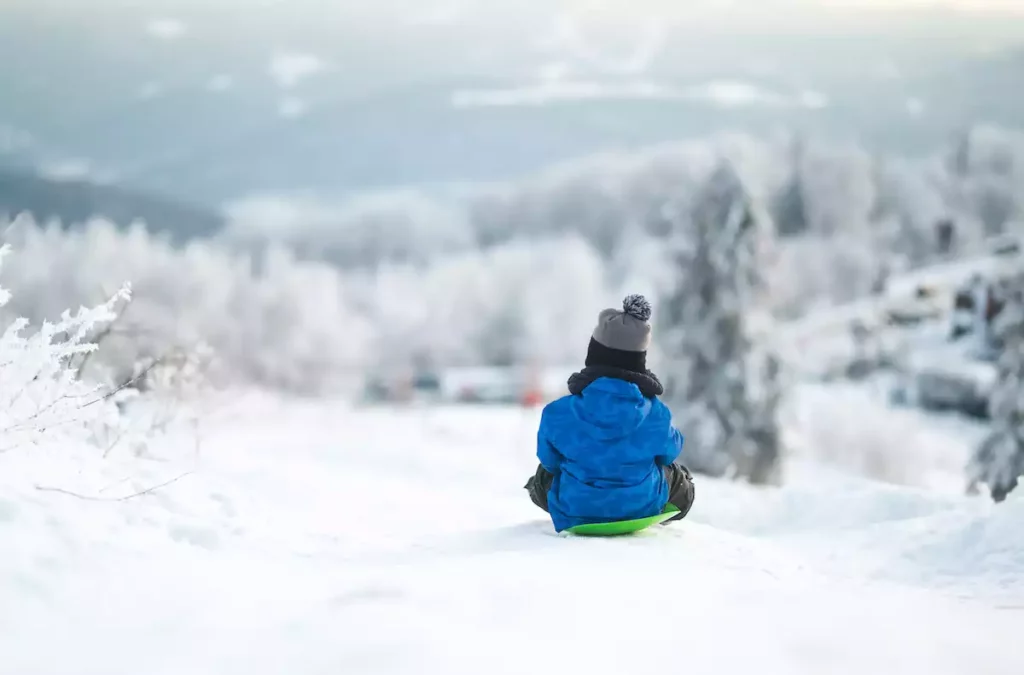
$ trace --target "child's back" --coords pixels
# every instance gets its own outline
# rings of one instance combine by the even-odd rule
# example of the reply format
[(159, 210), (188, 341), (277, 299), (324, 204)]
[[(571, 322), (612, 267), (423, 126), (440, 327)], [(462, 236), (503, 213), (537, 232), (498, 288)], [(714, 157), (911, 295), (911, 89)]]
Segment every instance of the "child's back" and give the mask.
[(682, 438), (671, 425), (671, 413), (661, 401), (644, 397), (637, 385), (624, 380), (602, 377), (594, 381), (577, 396), (567, 396), (551, 403), (544, 409), (538, 435), (538, 455), (541, 462), (554, 476), (549, 493), (549, 512), (557, 531), (582, 523), (639, 518), (659, 513), (668, 500), (668, 484), (661, 467), (671, 464), (681, 452)]
[(549, 512), (557, 532), (579, 524), (637, 518), (659, 513), (670, 500), (686, 515), (694, 498), (690, 473), (682, 465), (674, 464), (682, 449), (683, 437), (672, 425), (670, 410), (656, 397), (663, 392), (660, 382), (645, 366), (646, 347), (649, 340), (649, 305), (639, 296), (628, 297), (622, 312), (604, 310), (588, 350), (587, 367), (569, 379), (570, 394), (547, 405), (543, 410), (537, 440), (538, 471), (526, 485), (534, 502)]

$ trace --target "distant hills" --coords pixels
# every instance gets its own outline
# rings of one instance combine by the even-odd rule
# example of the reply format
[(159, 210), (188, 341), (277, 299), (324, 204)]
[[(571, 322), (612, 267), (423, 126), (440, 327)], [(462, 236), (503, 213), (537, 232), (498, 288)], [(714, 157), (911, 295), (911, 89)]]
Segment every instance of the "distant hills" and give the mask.
[(101, 185), (82, 180), (53, 180), (19, 171), (0, 169), (0, 216), (5, 214), (12, 217), (23, 212), (31, 213), (38, 223), (57, 218), (65, 228), (100, 215), (124, 228), (135, 220), (144, 220), (150, 232), (166, 232), (177, 244), (196, 237), (210, 236), (220, 230), (225, 221), (218, 212), (116, 186)]
[[(711, 31), (683, 23), (649, 22), (612, 37), (586, 28), (540, 1), (512, 13), (521, 3), (489, 3), (474, 10), (452, 2), (449, 13), (426, 12), (429, 4), (388, 0), (357, 24), (347, 12), (360, 3), (195, 3), (161, 0), (136, 7), (114, 2), (50, 11), (57, 0), (9, 0), (0, 11), (0, 63), (18, 65), (0, 69), (0, 166), (26, 165), (42, 174), (68, 164), (83, 167), (82, 180), (117, 185), (133, 196), (157, 194), (175, 203), (200, 205), (202, 229), (225, 203), (255, 194), (300, 190), (336, 197), (344, 193), (420, 184), (504, 180), (582, 155), (728, 131), (764, 134), (782, 130), (854, 140), (878, 151), (915, 154), (930, 151), (973, 123), (1024, 125), (1024, 52), (1012, 49), (1024, 35), (1024, 19), (884, 12), (857, 22), (834, 21), (817, 32), (779, 17), (764, 26), (735, 26), (725, 19)], [(70, 213), (91, 209), (83, 194), (110, 196), (117, 190), (87, 183), (46, 184), (44, 192), (61, 197)], [(107, 203), (140, 203), (121, 195)]]

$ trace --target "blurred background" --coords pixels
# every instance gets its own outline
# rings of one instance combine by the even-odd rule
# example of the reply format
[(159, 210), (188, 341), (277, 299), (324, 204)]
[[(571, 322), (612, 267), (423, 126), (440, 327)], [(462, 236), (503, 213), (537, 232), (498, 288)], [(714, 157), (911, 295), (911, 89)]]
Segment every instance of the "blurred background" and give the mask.
[[(4, 0), (0, 9), (0, 228), (11, 249), (0, 278), (13, 295), (1, 318), (56, 319), (65, 308), (102, 303), (126, 280), (135, 294), (82, 373), (144, 388), (140, 373), (157, 360), (208, 354), (207, 378), (218, 386), (260, 387), (312, 396), (341, 394), (367, 404), (462, 402), (535, 406), (565, 392), (565, 380), (582, 362), (597, 312), (636, 292), (652, 298), (656, 339), (649, 360), (698, 450), (741, 443), (718, 459), (695, 460), (706, 473), (737, 472), (762, 483), (774, 480), (782, 401), (795, 390), (859, 396), (857, 405), (900, 406), (986, 433), (1002, 344), (992, 324), (1006, 302), (1005, 281), (1021, 271), (1020, 240), (1024, 225), (1024, 4), (1016, 0), (689, 0), (542, 1), (538, 0), (146, 0)], [(742, 434), (722, 421), (726, 410), (744, 418)], [(892, 479), (892, 470), (867, 463), (857, 468)]]

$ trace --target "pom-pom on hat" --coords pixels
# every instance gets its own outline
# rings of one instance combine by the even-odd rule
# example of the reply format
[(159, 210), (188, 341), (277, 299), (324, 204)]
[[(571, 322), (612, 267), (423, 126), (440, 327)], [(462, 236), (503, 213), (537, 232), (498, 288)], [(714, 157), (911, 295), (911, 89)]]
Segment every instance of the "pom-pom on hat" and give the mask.
[(601, 311), (590, 341), (586, 362), (586, 366), (608, 366), (640, 373), (646, 373), (646, 354), (651, 338), (651, 327), (648, 322), (652, 312), (650, 304), (644, 296), (632, 293), (624, 299), (621, 310), (609, 308)]

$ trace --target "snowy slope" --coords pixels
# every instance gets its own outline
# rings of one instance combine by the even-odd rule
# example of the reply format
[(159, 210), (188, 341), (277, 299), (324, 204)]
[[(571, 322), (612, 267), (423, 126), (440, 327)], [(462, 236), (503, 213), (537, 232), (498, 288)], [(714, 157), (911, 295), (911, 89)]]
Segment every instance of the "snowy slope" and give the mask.
[[(627, 539), (591, 540), (556, 535), (521, 487), (532, 469), (537, 412), (503, 408), (352, 409), (342, 403), (239, 399), (202, 422), (198, 444), (184, 429), (142, 460), (113, 457), (101, 464), (82, 449), (39, 449), (0, 456), (0, 673), (4, 675), (345, 674), (443, 673), (1020, 673), (1024, 668), (1019, 626), (1024, 622), (1024, 499), (1010, 499), (998, 508), (983, 500), (876, 484), (799, 461), (789, 470), (785, 489), (758, 489), (701, 478), (697, 503), (687, 521)], [(92, 501), (34, 486), (59, 488), (106, 500), (129, 494), (192, 470), (193, 473), (153, 493), (124, 501)], [(801, 430), (804, 439), (823, 440), (822, 430)]]
[[(991, 366), (978, 364), (971, 353), (975, 348), (972, 340), (949, 343), (955, 293), (974, 277), (989, 279), (1002, 277), (1019, 268), (1021, 261), (1018, 255), (995, 255), (987, 250), (970, 257), (931, 265), (892, 276), (883, 295), (860, 298), (848, 303), (820, 308), (798, 319), (769, 325), (772, 330), (768, 335), (779, 349), (789, 356), (789, 365), (808, 375), (819, 375), (845, 365), (856, 351), (851, 327), (858, 324), (871, 334), (873, 342), (904, 351), (917, 362), (906, 364), (915, 370), (926, 365), (958, 369), (983, 379), (991, 377)], [(915, 316), (920, 323), (903, 325), (891, 318)], [(1003, 238), (994, 238), (984, 246), (990, 250), (995, 248)], [(927, 297), (918, 297), (919, 289), (928, 289)]]

